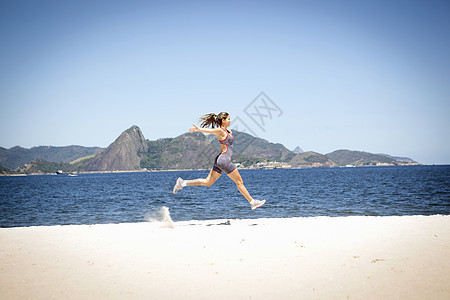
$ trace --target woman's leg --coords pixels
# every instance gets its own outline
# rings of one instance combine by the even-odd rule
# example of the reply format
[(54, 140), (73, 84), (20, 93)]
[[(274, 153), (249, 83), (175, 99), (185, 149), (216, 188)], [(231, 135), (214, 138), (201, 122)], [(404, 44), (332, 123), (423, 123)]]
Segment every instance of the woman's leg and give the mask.
[(185, 185), (196, 186), (200, 185), (203, 186), (211, 186), (221, 175), (222, 174), (216, 171), (212, 170), (211, 170), (208, 176), (204, 179), (201, 178), (192, 180), (184, 180)]
[(188, 185), (194, 186), (196, 185), (211, 186), (221, 175), (222, 174), (216, 171), (212, 170), (211, 170), (208, 176), (204, 179), (184, 180), (180, 177), (178, 178), (176, 183), (173, 189), (173, 194), (175, 194), (181, 189), (185, 186)]
[(241, 176), (238, 171), (238, 169), (235, 169), (235, 170), (228, 174), (228, 175), (236, 184), (239, 190), (244, 197), (251, 203), (253, 199), (250, 195), (243, 183), (242, 177)]

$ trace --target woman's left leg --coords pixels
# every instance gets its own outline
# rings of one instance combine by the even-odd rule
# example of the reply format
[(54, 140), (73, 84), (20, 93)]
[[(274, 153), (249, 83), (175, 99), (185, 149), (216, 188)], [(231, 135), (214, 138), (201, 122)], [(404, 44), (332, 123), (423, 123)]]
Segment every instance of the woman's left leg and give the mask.
[(189, 185), (192, 186), (198, 185), (207, 186), (211, 186), (221, 175), (221, 173), (217, 171), (213, 170), (212, 169), (206, 179), (200, 178), (192, 180), (184, 180), (180, 177), (178, 178), (176, 183), (173, 189), (173, 194), (175, 194), (181, 189), (185, 186)]
[(205, 179), (201, 178), (192, 180), (184, 180), (185, 184), (186, 185), (195, 186), (199, 185), (206, 186), (211, 186), (221, 175), (222, 174), (214, 170), (211, 170), (209, 174)]
[(227, 174), (236, 184), (239, 190), (244, 197), (251, 203), (253, 199), (250, 195), (243, 183), (243, 180), (239, 172), (238, 173), (238, 169), (236, 169), (228, 174)]

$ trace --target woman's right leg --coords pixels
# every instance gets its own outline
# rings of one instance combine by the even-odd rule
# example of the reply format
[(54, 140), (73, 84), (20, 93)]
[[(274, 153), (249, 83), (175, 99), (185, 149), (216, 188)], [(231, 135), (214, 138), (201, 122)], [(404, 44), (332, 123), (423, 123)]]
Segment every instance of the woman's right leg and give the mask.
[(192, 180), (184, 180), (185, 185), (194, 186), (200, 186), (198, 185), (205, 186), (211, 186), (221, 175), (222, 174), (216, 171), (212, 170), (211, 170), (209, 174), (205, 179), (201, 178)]

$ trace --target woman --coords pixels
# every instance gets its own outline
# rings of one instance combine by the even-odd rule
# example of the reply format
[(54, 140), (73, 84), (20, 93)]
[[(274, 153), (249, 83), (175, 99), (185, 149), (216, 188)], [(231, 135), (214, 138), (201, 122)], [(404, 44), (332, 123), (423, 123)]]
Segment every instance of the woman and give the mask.
[[(243, 180), (235, 166), (231, 161), (233, 150), (233, 136), (231, 131), (227, 129), (230, 125), (231, 122), (229, 114), (225, 112), (222, 112), (217, 115), (211, 113), (203, 116), (202, 119), (201, 128), (193, 124), (194, 127), (189, 129), (190, 132), (199, 132), (210, 133), (216, 135), (221, 146), (221, 152), (215, 159), (213, 168), (205, 179), (183, 180), (182, 178), (178, 178), (173, 190), (174, 195), (181, 189), (186, 186), (194, 186), (196, 185), (211, 186), (221, 175), (224, 171), (236, 184), (242, 195), (249, 201), (252, 210), (256, 209), (264, 204), (267, 200), (256, 200), (251, 197), (243, 183)], [(205, 128), (211, 126), (213, 129)]]

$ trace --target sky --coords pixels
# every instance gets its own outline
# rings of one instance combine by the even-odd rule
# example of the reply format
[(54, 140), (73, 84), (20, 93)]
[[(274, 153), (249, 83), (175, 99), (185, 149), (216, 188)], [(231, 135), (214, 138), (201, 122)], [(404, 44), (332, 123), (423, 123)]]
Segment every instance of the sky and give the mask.
[(423, 164), (450, 164), (450, 1), (428, 1), (349, 1), (300, 1), (66, 1), (0, 0), (0, 146), (6, 148), (17, 146), (28, 148), (43, 145), (61, 146), (74, 145), (107, 147), (125, 130), (134, 125), (139, 126), (147, 139), (153, 140), (181, 135), (204, 114), (226, 111), (231, 115), (232, 127), (276, 143), (280, 143), (292, 150), (296, 147), (324, 154), (340, 149), (345, 149), (409, 157)]

